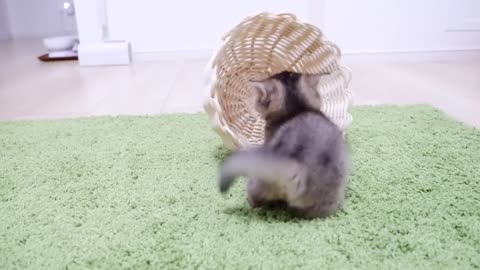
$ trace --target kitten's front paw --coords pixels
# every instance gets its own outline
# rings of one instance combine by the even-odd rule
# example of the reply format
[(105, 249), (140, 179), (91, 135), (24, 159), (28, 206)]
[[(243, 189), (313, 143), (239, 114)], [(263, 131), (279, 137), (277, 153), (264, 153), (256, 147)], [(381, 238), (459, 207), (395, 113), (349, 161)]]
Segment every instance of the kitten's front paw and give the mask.
[(260, 181), (259, 181), (255, 179), (250, 179), (247, 184), (247, 200), (249, 204), (252, 208), (255, 208), (262, 207), (265, 203), (262, 196), (263, 190), (263, 186)]
[(249, 204), (252, 208), (263, 208), (268, 206), (270, 202), (261, 198), (249, 195), (248, 197), (247, 195), (247, 200)]
[(253, 199), (249, 197), (247, 197), (247, 201), (252, 208), (258, 208), (262, 206), (262, 203)]

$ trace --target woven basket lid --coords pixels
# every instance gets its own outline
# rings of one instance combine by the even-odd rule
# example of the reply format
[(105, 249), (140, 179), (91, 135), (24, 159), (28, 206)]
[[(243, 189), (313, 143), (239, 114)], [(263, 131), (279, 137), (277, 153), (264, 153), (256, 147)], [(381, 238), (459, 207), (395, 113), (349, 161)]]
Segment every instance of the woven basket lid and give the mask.
[(204, 103), (204, 108), (215, 131), (222, 139), (225, 146), (230, 149), (234, 149), (257, 145), (263, 143), (265, 123), (254, 108), (254, 93), (249, 80), (261, 80), (283, 71), (288, 71), (311, 74), (324, 74), (321, 78), (317, 89), (322, 99), (321, 110), (336, 124), (344, 131), (350, 126), (352, 118), (348, 111), (352, 99), (352, 95), (348, 88), (350, 81), (350, 70), (340, 64), (340, 51), (336, 45), (325, 39), (321, 31), (312, 25), (299, 22), (293, 14), (281, 14), (261, 13), (255, 16), (247, 18), (225, 35), (222, 44), (212, 58), (207, 67), (206, 85), (208, 94)]

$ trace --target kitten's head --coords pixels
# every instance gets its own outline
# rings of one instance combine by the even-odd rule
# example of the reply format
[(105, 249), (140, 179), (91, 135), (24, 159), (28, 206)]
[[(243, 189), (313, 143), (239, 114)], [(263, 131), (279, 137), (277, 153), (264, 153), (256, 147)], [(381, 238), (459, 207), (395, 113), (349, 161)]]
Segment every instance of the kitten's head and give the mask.
[(294, 114), (303, 111), (309, 110), (320, 111), (321, 102), (317, 87), (320, 78), (320, 74), (301, 74), (289, 72), (283, 72), (261, 81), (252, 81), (257, 97), (255, 105), (256, 109), (265, 120), (270, 120), (274, 121)]

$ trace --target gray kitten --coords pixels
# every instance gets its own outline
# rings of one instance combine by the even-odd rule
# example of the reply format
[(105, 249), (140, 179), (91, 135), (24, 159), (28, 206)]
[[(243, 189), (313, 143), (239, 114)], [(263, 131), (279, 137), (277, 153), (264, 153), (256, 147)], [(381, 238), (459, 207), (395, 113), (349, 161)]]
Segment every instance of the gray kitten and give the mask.
[(226, 193), (236, 177), (243, 176), (250, 178), (247, 185), (248, 201), (252, 207), (263, 207), (279, 202), (284, 203), (301, 217), (310, 218), (330, 216), (343, 206), (349, 168), (349, 156), (347, 147), (339, 128), (320, 111), (320, 97), (316, 89), (321, 75), (310, 75), (287, 72), (283, 72), (263, 81), (252, 82), (258, 94), (256, 108), (266, 121), (265, 134), (265, 143), (262, 147), (238, 151), (226, 159), (221, 170), (220, 189), (222, 193)]

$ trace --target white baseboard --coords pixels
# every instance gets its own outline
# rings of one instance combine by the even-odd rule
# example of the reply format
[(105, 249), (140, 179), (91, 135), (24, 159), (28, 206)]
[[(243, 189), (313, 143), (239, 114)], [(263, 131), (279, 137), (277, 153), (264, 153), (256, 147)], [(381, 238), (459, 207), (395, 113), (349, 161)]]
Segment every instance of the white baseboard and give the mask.
[(413, 63), (417, 62), (440, 61), (461, 61), (480, 60), (480, 48), (475, 48), (471, 49), (447, 50), (434, 50), (412, 51), (394, 52), (396, 51), (382, 52), (346, 52), (342, 54), (342, 62), (346, 64), (379, 63), (383, 63), (408, 62)]
[[(480, 48), (475, 48), (471, 49), (449, 50), (435, 50), (413, 51), (405, 51), (401, 52), (395, 51), (373, 52), (344, 52), (342, 56), (342, 62), (346, 64), (367, 63), (412, 62), (439, 61), (466, 60), (480, 60)], [(132, 53), (132, 61), (136, 63), (149, 62), (155, 62), (173, 60), (196, 59), (208, 59), (213, 56), (214, 50), (200, 50), (196, 51), (181, 51), (159, 52), (136, 52)]]
[(130, 54), (130, 47), (128, 42), (124, 41), (107, 41), (109, 42), (80, 43), (78, 49), (79, 58), (79, 62), (80, 66), (94, 66), (117, 65), (128, 65), (131, 63)]
[(132, 61), (135, 63), (150, 62), (167, 61), (172, 60), (195, 59), (209, 59), (213, 54), (215, 50), (194, 50), (190, 51), (174, 51), (152, 52), (136, 52), (132, 53)]

